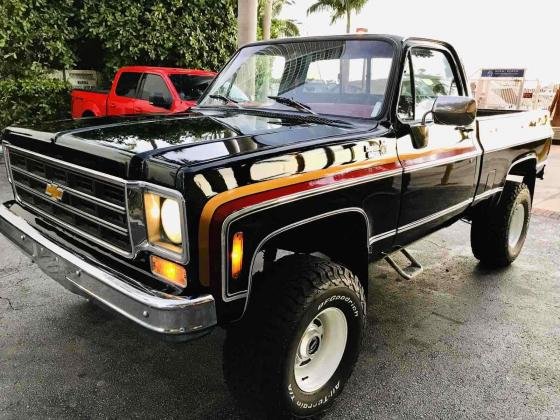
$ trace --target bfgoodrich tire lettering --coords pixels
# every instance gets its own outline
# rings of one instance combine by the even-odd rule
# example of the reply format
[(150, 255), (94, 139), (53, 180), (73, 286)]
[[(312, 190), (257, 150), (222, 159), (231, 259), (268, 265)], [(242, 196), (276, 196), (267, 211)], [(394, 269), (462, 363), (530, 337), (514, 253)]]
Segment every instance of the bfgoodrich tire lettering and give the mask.
[[(240, 325), (229, 330), (224, 348), (224, 374), (230, 390), (244, 406), (274, 417), (310, 417), (325, 411), (341, 392), (351, 373), (360, 351), (366, 311), (364, 292), (357, 278), (347, 269), (331, 262), (311, 256), (293, 255), (280, 259), (271, 271), (259, 279), (259, 288), (255, 290), (247, 316)], [(319, 388), (308, 393), (298, 385), (295, 368), (302, 338), (319, 316), (336, 313), (336, 318), (342, 314), (347, 328), (346, 342), (341, 358), (332, 375), (324, 381), (319, 380)], [(320, 355), (327, 344), (328, 337), (319, 338), (312, 336), (309, 345), (310, 351)], [(328, 317), (324, 317), (322, 322), (328, 322)]]

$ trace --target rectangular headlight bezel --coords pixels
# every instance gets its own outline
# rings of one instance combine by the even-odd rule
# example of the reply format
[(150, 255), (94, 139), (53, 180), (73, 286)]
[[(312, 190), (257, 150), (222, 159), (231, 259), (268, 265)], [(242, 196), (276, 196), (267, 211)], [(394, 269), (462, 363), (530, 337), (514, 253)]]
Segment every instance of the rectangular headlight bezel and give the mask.
[[(185, 264), (189, 262), (189, 248), (186, 207), (185, 200), (182, 194), (178, 191), (146, 182), (139, 181), (127, 183), (127, 207), (129, 223), (129, 229), (135, 256), (142, 251), (146, 251), (159, 256), (181, 264)], [(150, 193), (158, 196), (164, 199), (169, 198), (174, 200), (178, 203), (179, 209), (181, 228), (181, 234), (182, 240), (179, 252), (174, 251), (166, 247), (150, 242), (148, 237), (147, 222), (145, 214), (144, 197), (144, 193)]]

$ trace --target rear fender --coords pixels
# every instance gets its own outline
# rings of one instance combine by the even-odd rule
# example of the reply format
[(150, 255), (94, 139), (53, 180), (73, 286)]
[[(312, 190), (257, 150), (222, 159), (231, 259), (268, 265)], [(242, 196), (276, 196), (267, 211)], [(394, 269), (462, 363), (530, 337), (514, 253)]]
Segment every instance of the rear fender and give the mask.
[(531, 193), (531, 197), (533, 197), (534, 193), (537, 171), (536, 172), (537, 162), (537, 157), (535, 153), (532, 153), (516, 158), (510, 166), (506, 178), (506, 183), (523, 183), (527, 185)]

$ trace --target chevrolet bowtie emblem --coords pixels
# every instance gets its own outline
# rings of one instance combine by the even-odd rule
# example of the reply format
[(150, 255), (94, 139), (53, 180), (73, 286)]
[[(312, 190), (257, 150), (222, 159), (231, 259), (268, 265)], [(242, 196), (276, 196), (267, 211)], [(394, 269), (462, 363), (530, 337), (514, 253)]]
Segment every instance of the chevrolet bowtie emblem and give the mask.
[(55, 184), (49, 183), (46, 187), (45, 192), (49, 197), (55, 201), (59, 201), (62, 199), (64, 192), (59, 186)]

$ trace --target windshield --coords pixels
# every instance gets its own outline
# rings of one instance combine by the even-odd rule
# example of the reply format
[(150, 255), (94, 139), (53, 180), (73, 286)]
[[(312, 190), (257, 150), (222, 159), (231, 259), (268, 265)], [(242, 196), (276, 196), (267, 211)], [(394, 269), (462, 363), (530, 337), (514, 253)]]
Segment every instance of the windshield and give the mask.
[(181, 99), (182, 100), (198, 100), (213, 79), (213, 76), (200, 76), (181, 74), (170, 74), (169, 77)]
[[(363, 39), (365, 40), (326, 40), (291, 42), (252, 46), (241, 49), (239, 53), (220, 74), (211, 88), (200, 101), (199, 106), (233, 106), (247, 108), (287, 110), (298, 111), (295, 106), (284, 101), (273, 100), (269, 96), (278, 96), (291, 99), (306, 105), (315, 113), (350, 117), (370, 118), (378, 116), (383, 106), (393, 58), (394, 47), (386, 41)], [(300, 108), (299, 112), (306, 112)]]

